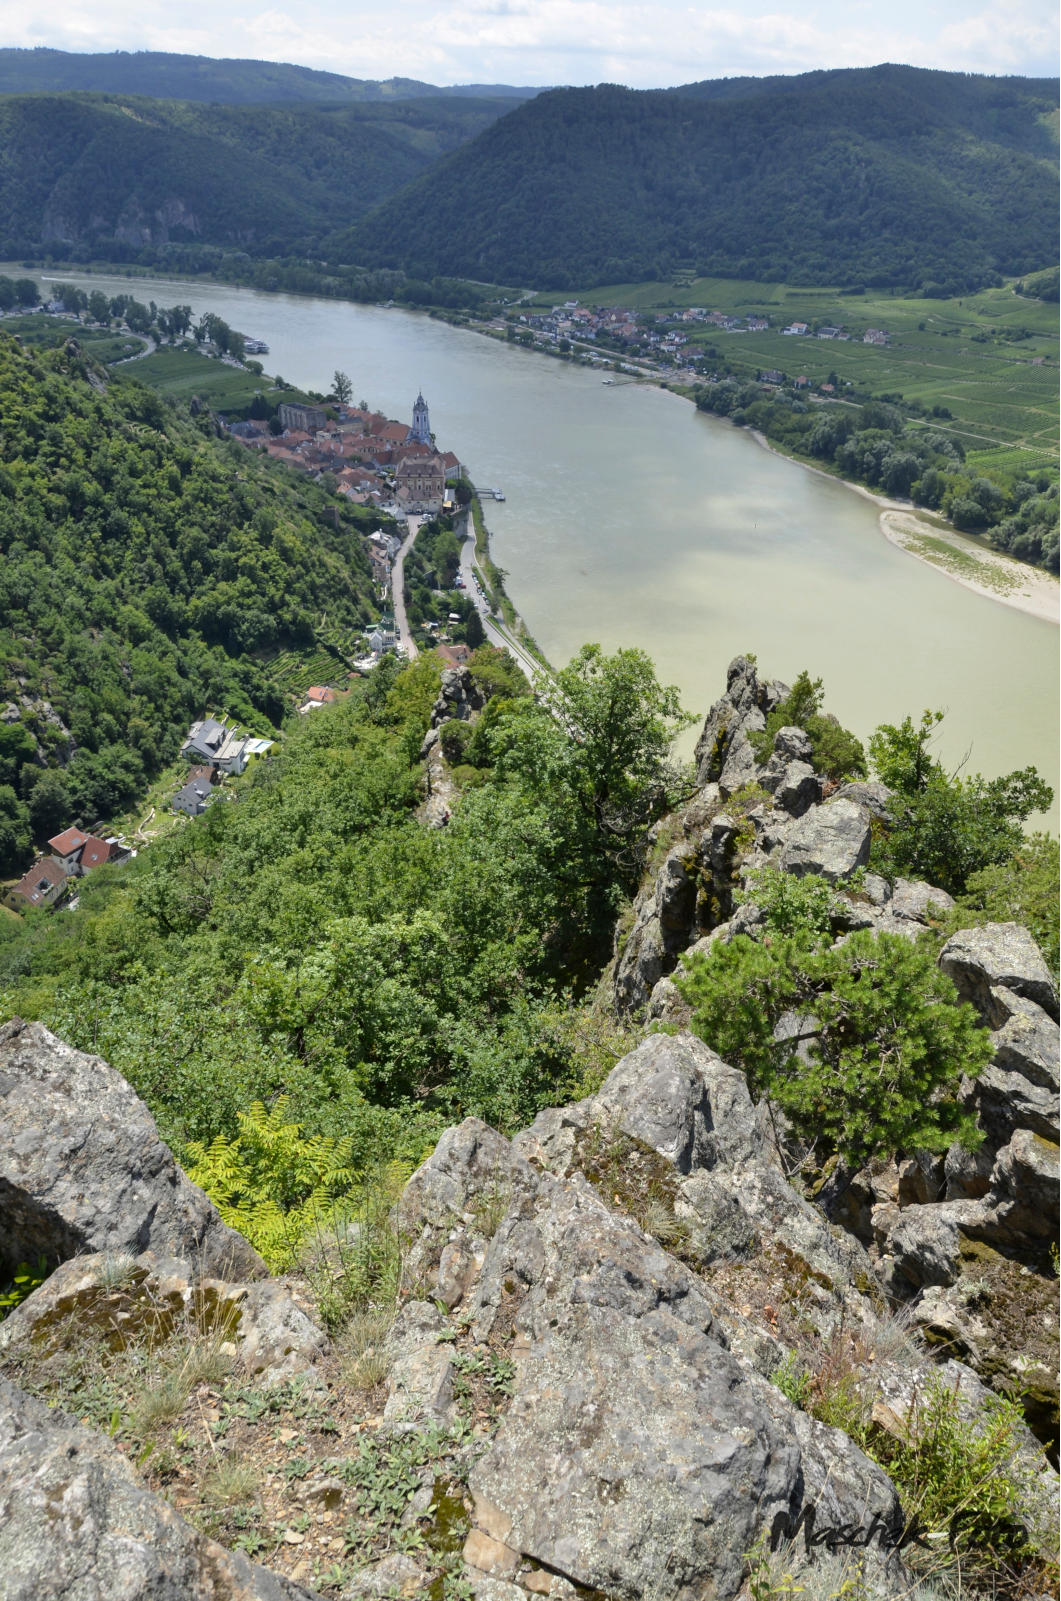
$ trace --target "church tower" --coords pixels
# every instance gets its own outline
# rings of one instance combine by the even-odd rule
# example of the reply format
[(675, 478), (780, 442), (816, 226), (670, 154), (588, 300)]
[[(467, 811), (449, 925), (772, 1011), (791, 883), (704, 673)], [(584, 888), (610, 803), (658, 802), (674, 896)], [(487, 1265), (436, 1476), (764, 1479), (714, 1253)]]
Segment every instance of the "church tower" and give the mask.
[(428, 406), (421, 392), (418, 396), (413, 409), (413, 422), (408, 438), (410, 443), (420, 443), (429, 445), (431, 443)]

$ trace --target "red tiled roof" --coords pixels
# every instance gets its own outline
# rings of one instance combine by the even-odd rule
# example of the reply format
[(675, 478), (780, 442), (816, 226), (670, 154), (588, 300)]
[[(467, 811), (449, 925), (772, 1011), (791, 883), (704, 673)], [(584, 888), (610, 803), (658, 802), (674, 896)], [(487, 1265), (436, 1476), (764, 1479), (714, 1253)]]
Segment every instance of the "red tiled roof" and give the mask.
[(58, 835), (48, 840), (49, 845), (55, 853), (65, 856), (70, 854), (86, 842), (89, 836), (75, 827), (70, 827)]
[[(52, 858), (42, 858), (26, 873), (13, 892), (23, 897), (32, 905), (42, 904), (50, 889), (66, 880), (67, 876), (61, 866)], [(74, 829), (66, 832), (76, 832)]]
[(81, 865), (83, 871), (105, 863), (114, 855), (118, 854), (118, 847), (112, 843), (101, 840), (93, 836), (89, 836), (82, 855)]

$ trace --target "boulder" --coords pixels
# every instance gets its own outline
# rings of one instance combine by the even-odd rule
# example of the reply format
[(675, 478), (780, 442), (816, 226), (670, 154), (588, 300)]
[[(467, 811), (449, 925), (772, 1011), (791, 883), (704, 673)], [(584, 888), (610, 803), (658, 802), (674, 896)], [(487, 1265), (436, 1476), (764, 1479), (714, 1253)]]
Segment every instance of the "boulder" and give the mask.
[(870, 815), (867, 809), (851, 800), (841, 799), (831, 801), (808, 812), (791, 831), (781, 853), (780, 864), (783, 870), (798, 876), (817, 874), (833, 882), (868, 864), (871, 840)]
[(1058, 997), (1051, 975), (1033, 938), (1026, 928), (1014, 922), (989, 924), (957, 932), (945, 944), (940, 954), (939, 965), (952, 980), (962, 999), (971, 1002), (990, 1026), (997, 1026), (1005, 1020), (999, 1016), (1000, 1003), (992, 992), (997, 987), (1009, 990), (1041, 1007), (1056, 1022), (1058, 1018)]
[(423, 1567), (410, 1556), (394, 1551), (380, 1560), (365, 1567), (356, 1574), (342, 1593), (341, 1601), (352, 1601), (356, 1598), (411, 1598), (424, 1591), (426, 1574)]
[(48, 1408), (0, 1377), (0, 1594), (36, 1601), (170, 1601), (310, 1601), (313, 1593), (213, 1541), (184, 1521), (173, 1508), (141, 1484), (134, 1467), (107, 1436), (81, 1426), (57, 1408)]
[(402, 1307), (387, 1337), (386, 1352), (390, 1365), (388, 1376), (388, 1398), (384, 1411), (385, 1420), (397, 1423), (447, 1423), (452, 1415), (453, 1375), (450, 1346), (437, 1341), (443, 1325), (440, 1313), (432, 1303), (411, 1302)]
[(898, 1200), (900, 1207), (937, 1203), (943, 1199), (947, 1181), (944, 1157), (936, 1153), (921, 1150), (914, 1152), (900, 1163), (898, 1169)]
[(723, 1062), (708, 1046), (691, 1033), (653, 1035), (618, 1063), (585, 1109), (595, 1122), (618, 1129), (654, 1148), (682, 1173), (759, 1156), (770, 1145), (770, 1134), (763, 1115), (752, 1106), (744, 1075)]
[(1057, 1237), (1059, 1206), (1059, 1145), (1027, 1129), (1020, 1129), (998, 1154), (992, 1176), (992, 1187), (987, 1199), (995, 1211), (991, 1226), (982, 1226), (974, 1236), (990, 1244), (1019, 1246), (1022, 1242), (1037, 1242), (1043, 1245)]
[(949, 894), (922, 881), (911, 881), (897, 879), (888, 904), (888, 911), (892, 918), (910, 921), (926, 926), (929, 916), (934, 913), (937, 917), (953, 908), (954, 900)]
[(205, 1274), (242, 1281), (267, 1275), (265, 1264), (245, 1239), (226, 1225), (203, 1191), (191, 1183), (160, 1138), (150, 1112), (119, 1072), (97, 1057), (71, 1049), (40, 1024), (15, 1019), (0, 1028), (0, 1251), (7, 1267), (44, 1257), (54, 1264), (80, 1253), (154, 1253), (196, 1260)]
[(995, 1066), (1008, 1073), (1018, 1073), (1034, 1085), (1057, 1094), (1061, 1083), (1058, 1027), (1042, 1007), (1010, 990), (995, 985), (991, 990), (991, 1006), (995, 1017), (1004, 1012), (1004, 1019), (992, 1035), (995, 1051)]
[(63, 1264), (0, 1324), (0, 1353), (24, 1344), (60, 1350), (92, 1336), (109, 1342), (120, 1327), (123, 1342), (140, 1339), (150, 1343), (184, 1320), (191, 1334), (218, 1330), (227, 1336), (235, 1364), (262, 1389), (298, 1376), (318, 1378), (316, 1363), (330, 1352), (328, 1338), (312, 1319), (305, 1302), (298, 1304), (296, 1291), (275, 1280), (231, 1284), (199, 1273), (195, 1264), (146, 1252), (135, 1258), (105, 1253), (72, 1258)]
[(1026, 1128), (1057, 1145), (1059, 1138), (1059, 1105), (1056, 1091), (1033, 1084), (1020, 1072), (1007, 1071), (999, 1065), (997, 1061), (981, 1072), (974, 1082), (966, 1078), (962, 1080), (961, 1098), (965, 1106), (976, 1109), (979, 1125), (996, 1148), (1007, 1145), (1017, 1130)]
[(891, 1219), (883, 1249), (884, 1254), (892, 1258), (898, 1271), (912, 1284), (919, 1287), (954, 1284), (960, 1275), (959, 1203), (910, 1206)]
[(877, 782), (857, 781), (842, 786), (835, 792), (833, 799), (837, 800), (844, 799), (852, 801), (866, 808), (875, 819), (886, 822), (890, 821), (889, 804), (893, 793), (884, 784)]
[(961, 1199), (977, 1199), (986, 1195), (991, 1185), (991, 1178), (997, 1153), (997, 1147), (986, 1142), (977, 1152), (969, 1152), (956, 1142), (948, 1150), (945, 1160), (946, 1187), (944, 1197), (946, 1201)]
[(810, 764), (800, 761), (792, 761), (786, 768), (774, 793), (775, 805), (782, 811), (795, 818), (800, 818), (821, 801), (821, 780)]

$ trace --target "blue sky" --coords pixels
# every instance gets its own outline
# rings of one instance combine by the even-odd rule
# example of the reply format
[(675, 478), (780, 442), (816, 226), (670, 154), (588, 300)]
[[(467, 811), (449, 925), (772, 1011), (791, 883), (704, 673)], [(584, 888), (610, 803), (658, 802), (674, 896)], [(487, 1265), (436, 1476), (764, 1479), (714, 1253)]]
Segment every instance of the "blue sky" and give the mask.
[(0, 36), (6, 45), (43, 45), (78, 51), (149, 49), (296, 62), (364, 78), (407, 76), (438, 83), (501, 82), (530, 85), (617, 82), (636, 87), (667, 86), (709, 77), (799, 72), (819, 67), (861, 66), (889, 60), (942, 69), (1037, 76), (1057, 74), (1059, 32), (1056, 0), (972, 0), (858, 0), (854, 3), (751, 0), (741, 4), (626, 3), (622, 0), (422, 0), (333, 0), (263, 5), (230, 0), (113, 0), (104, 6), (56, 0), (41, 8), (0, 0)]

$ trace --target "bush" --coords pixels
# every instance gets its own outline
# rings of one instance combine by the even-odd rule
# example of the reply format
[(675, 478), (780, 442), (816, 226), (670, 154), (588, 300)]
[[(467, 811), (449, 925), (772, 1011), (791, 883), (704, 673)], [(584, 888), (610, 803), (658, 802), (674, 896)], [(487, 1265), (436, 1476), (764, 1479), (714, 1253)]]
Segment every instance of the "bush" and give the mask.
[(682, 957), (686, 972), (676, 985), (693, 1010), (692, 1029), (727, 1061), (743, 1070), (756, 1097), (768, 1094), (805, 1138), (836, 1151), (851, 1167), (862, 1167), (874, 1154), (902, 1149), (944, 1150), (956, 1138), (973, 1150), (982, 1141), (973, 1118), (954, 1099), (963, 1072), (973, 1077), (992, 1059), (992, 1045), (970, 1005), (958, 1004), (954, 985), (936, 968), (934, 951), (893, 935), (859, 931), (839, 947), (822, 949), (802, 936), (779, 937), (768, 945), (740, 936), (703, 954)]
[(823, 689), (822, 679), (812, 681), (804, 669), (798, 676), (789, 694), (767, 718), (764, 730), (750, 735), (750, 740), (758, 760), (763, 763), (772, 752), (775, 736), (780, 729), (789, 726), (801, 727), (810, 737), (813, 769), (837, 782), (866, 776), (865, 752), (857, 737), (842, 727), (834, 716), (822, 713)]

